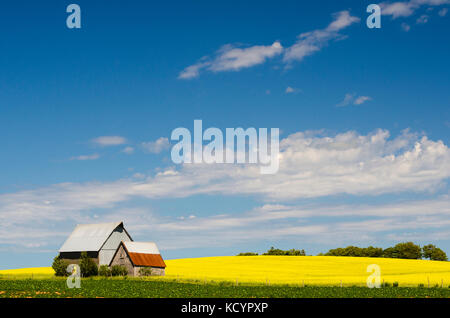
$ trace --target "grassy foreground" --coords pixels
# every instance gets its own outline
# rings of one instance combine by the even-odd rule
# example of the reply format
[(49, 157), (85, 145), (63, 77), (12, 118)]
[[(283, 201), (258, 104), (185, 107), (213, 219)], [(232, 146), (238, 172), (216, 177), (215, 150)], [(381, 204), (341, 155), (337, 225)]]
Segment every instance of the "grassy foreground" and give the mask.
[(255, 297), (260, 298), (357, 298), (409, 298), (413, 297), (428, 298), (450, 298), (450, 288), (399, 288), (390, 287), (370, 289), (366, 287), (316, 287), (264, 286), (235, 286), (226, 283), (216, 284), (198, 284), (136, 279), (124, 279), (82, 279), (81, 288), (68, 289), (64, 279), (18, 280), (0, 280), (0, 297), (17, 298), (59, 298), (74, 297), (78, 298), (85, 297), (93, 298), (100, 297), (108, 297), (127, 298), (131, 297), (148, 298), (200, 298), (204, 297), (213, 298), (251, 298)]
[[(298, 286), (310, 285), (319, 286), (366, 286), (366, 280), (371, 273), (367, 273), (367, 265), (376, 264), (380, 267), (382, 281), (392, 284), (397, 281), (400, 287), (416, 287), (420, 284), (431, 287), (436, 285), (448, 287), (450, 283), (450, 262), (442, 262), (436, 261), (348, 257), (316, 256), (228, 256), (226, 257), (214, 257), (167, 260), (166, 276), (155, 279), (166, 281), (179, 281), (190, 282), (195, 281), (203, 283), (208, 282), (217, 283), (222, 282), (251, 284), (274, 285), (280, 284)], [(0, 271), (0, 277), (14, 279), (26, 278), (43, 279), (52, 277), (54, 271), (50, 268), (33, 268)]]

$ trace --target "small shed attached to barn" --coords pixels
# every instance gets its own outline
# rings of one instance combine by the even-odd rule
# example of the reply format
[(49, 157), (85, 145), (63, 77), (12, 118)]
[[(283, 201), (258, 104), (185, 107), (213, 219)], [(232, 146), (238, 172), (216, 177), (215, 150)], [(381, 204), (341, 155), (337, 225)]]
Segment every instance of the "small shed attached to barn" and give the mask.
[(59, 254), (60, 258), (69, 262), (72, 264), (78, 264), (81, 256), (81, 252), (87, 252), (88, 256), (94, 260), (97, 265), (109, 265), (117, 249), (122, 241), (132, 241), (132, 239), (124, 227), (123, 222), (116, 222), (114, 223), (90, 224), (77, 225), (74, 230), (59, 250)]
[(152, 242), (137, 242), (123, 241), (119, 246), (110, 263), (110, 266), (119, 265), (127, 268), (129, 276), (134, 276), (155, 275), (164, 276), (166, 264), (162, 258), (156, 244)]

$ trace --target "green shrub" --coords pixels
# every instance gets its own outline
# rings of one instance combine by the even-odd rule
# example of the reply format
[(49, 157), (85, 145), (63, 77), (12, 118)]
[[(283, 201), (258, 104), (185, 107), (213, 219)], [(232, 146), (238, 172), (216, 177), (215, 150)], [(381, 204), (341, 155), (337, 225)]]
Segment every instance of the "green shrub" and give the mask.
[(388, 282), (384, 282), (382, 285), (382, 287), (391, 287), (392, 285)]
[(112, 276), (127, 276), (128, 273), (128, 269), (127, 271), (126, 267), (119, 265), (115, 265), (111, 267), (111, 272)]
[(420, 284), (419, 283), (418, 288), (424, 288), (424, 284)]
[(89, 258), (87, 252), (82, 252), (81, 255), (80, 264), (79, 264), (82, 277), (86, 277), (95, 276), (98, 274), (98, 269), (97, 265), (92, 258)]
[(68, 276), (69, 274), (67, 271), (67, 266), (68, 268), (69, 264), (68, 262), (63, 260), (57, 256), (56, 256), (53, 261), (52, 267), (55, 272), (55, 276)]
[(399, 285), (399, 283), (398, 282), (394, 282), (392, 286), (394, 287), (398, 287)]
[(109, 266), (105, 265), (101, 265), (99, 268), (98, 273), (99, 276), (102, 276), (107, 277), (112, 276), (111, 272), (111, 268), (110, 270)]
[(258, 253), (248, 252), (243, 252), (245, 253), (240, 253), (236, 255), (238, 256), (258, 256)]
[(152, 271), (151, 267), (143, 267), (141, 268), (140, 268), (139, 272), (140, 276), (152, 276)]

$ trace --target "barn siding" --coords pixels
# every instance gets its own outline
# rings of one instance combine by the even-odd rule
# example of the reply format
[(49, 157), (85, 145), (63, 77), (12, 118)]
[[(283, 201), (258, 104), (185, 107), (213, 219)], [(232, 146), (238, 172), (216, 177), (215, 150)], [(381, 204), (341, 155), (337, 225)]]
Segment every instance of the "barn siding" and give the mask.
[[(164, 268), (150, 267), (151, 269), (151, 275), (154, 276), (164, 276), (165, 274), (165, 270)], [(135, 267), (134, 268), (134, 276), (140, 276), (140, 274), (139, 272), (141, 268), (147, 268), (149, 267), (137, 266)]]
[(110, 236), (104, 244), (99, 252), (99, 265), (109, 265), (121, 241), (131, 241), (131, 239), (126, 232), (123, 227), (117, 227)]
[(111, 266), (118, 265), (123, 266), (127, 269), (129, 277), (130, 276), (135, 276), (135, 272), (131, 261), (122, 245), (121, 244), (111, 263)]
[[(80, 262), (81, 256), (81, 252), (61, 252), (59, 256), (62, 260), (66, 261), (70, 264), (79, 264)], [(93, 259), (98, 266), (99, 262), (99, 257), (98, 252), (87, 252), (89, 258)]]

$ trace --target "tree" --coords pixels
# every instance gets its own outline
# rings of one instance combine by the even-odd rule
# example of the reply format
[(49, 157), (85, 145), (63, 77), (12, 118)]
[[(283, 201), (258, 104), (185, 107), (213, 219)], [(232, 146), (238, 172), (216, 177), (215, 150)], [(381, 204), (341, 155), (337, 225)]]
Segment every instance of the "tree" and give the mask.
[(392, 255), (395, 256), (392, 258), (413, 259), (421, 259), (422, 257), (422, 250), (420, 246), (415, 244), (412, 242), (406, 242), (404, 243), (399, 243), (393, 247)]
[(301, 250), (294, 249), (286, 250), (276, 249), (273, 247), (271, 247), (267, 252), (262, 255), (276, 255), (295, 256), (305, 256), (306, 254), (304, 250), (303, 249)]
[(382, 257), (383, 251), (383, 249), (381, 248), (370, 246), (366, 248), (363, 248), (363, 253), (364, 257)]
[(89, 258), (87, 252), (82, 252), (81, 255), (80, 266), (79, 264), (82, 277), (96, 276), (98, 273), (98, 269), (97, 265), (93, 260), (92, 258)]
[(398, 251), (394, 248), (393, 247), (389, 247), (384, 250), (383, 251), (382, 257), (387, 258), (401, 258), (399, 255)]
[(68, 262), (63, 260), (58, 256), (56, 256), (53, 261), (52, 266), (53, 270), (55, 271), (55, 275), (58, 276), (68, 276), (69, 273), (66, 270), (69, 264)]
[(432, 252), (433, 252), (435, 248), (436, 250), (436, 246), (431, 244), (430, 244), (423, 246), (422, 250), (422, 254), (424, 258), (429, 259), (431, 259)]
[(430, 244), (423, 246), (422, 250), (422, 254), (424, 258), (432, 260), (441, 261), (447, 261), (448, 259), (446, 253), (442, 250), (434, 245)]

